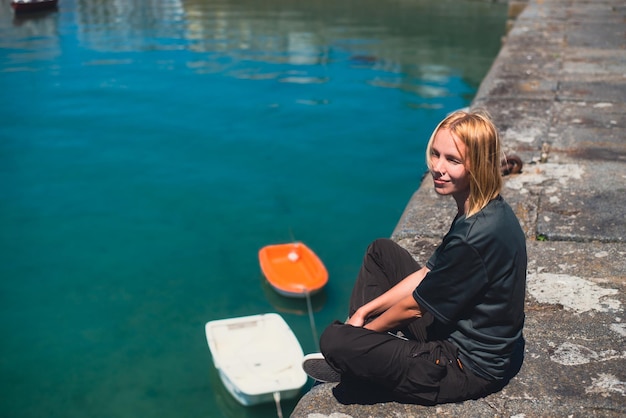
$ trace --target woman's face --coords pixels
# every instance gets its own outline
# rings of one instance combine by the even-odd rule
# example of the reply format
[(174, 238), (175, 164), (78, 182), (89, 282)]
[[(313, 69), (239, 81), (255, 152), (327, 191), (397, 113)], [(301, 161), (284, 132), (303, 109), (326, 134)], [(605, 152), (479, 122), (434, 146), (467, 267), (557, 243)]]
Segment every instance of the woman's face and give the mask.
[(431, 148), (431, 173), (433, 177), (435, 190), (439, 195), (452, 195), (458, 203), (466, 201), (469, 196), (469, 173), (464, 165), (465, 159), (466, 147), (461, 141), (454, 137), (452, 133), (447, 129), (439, 129), (434, 138)]

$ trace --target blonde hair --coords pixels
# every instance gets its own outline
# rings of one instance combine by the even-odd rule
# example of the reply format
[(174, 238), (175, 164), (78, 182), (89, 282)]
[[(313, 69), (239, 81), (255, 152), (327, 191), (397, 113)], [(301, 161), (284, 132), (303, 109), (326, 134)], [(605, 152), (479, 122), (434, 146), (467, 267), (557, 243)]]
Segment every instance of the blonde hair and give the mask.
[(497, 129), (488, 113), (481, 110), (471, 112), (457, 111), (449, 115), (441, 121), (433, 132), (428, 143), (426, 151), (426, 159), (428, 167), (432, 171), (431, 157), (432, 153), (432, 144), (437, 133), (441, 129), (447, 129), (466, 146), (466, 150), (463, 163), (470, 176), (469, 187), (469, 207), (467, 217), (471, 216), (483, 209), (490, 201), (499, 195), (503, 182), (501, 174), (501, 154), (500, 141)]

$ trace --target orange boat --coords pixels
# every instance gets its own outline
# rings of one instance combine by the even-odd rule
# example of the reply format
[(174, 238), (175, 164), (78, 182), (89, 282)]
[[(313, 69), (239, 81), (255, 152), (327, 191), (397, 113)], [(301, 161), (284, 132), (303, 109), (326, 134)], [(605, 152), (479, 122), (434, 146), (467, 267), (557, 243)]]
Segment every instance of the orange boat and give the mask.
[(328, 273), (323, 263), (313, 251), (303, 243), (296, 242), (294, 243), (271, 245), (263, 247), (259, 252), (259, 259), (262, 272), (272, 287), (279, 293), (288, 297), (306, 297), (320, 291), (326, 284), (328, 280)]

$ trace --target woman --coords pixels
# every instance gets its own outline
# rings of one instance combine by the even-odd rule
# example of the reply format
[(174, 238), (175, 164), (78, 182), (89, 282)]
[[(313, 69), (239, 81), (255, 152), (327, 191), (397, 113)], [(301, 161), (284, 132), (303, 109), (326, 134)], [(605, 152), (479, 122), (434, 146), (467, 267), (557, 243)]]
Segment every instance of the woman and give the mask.
[(513, 211), (500, 195), (502, 185), (500, 144), (496, 128), (486, 113), (458, 111), (448, 116), (434, 130), (427, 147), (427, 162), (437, 194), (454, 197), (458, 211), (449, 231), (424, 267), (420, 267), (408, 252), (389, 239), (376, 240), (369, 246), (351, 296), (347, 323), (335, 322), (326, 329), (320, 339), (321, 353), (306, 356), (302, 367), (317, 381), (341, 381), (344, 389), (359, 388), (353, 393), (384, 394), (390, 399), (431, 405), (479, 398), (500, 389), (520, 370), (523, 354), (524, 303), (527, 260), (524, 234)]

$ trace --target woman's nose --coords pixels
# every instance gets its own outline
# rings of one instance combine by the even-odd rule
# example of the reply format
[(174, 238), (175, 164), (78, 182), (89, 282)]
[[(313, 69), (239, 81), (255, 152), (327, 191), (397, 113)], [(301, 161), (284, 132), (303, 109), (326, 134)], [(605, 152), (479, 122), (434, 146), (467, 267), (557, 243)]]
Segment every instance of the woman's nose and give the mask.
[(442, 173), (443, 163), (441, 159), (442, 158), (435, 158), (432, 165), (433, 171), (440, 173)]

